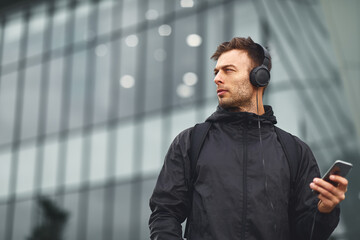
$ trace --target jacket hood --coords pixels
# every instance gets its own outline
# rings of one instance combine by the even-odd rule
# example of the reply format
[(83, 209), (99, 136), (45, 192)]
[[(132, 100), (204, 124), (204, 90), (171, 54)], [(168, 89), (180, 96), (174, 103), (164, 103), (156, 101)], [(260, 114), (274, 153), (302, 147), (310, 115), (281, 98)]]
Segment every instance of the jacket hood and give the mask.
[(271, 106), (267, 105), (264, 105), (265, 114), (258, 116), (257, 114), (246, 112), (231, 112), (219, 106), (218, 106), (216, 111), (205, 121), (209, 122), (244, 122), (242, 121), (251, 122), (256, 122), (259, 120), (264, 123), (275, 124), (277, 123), (276, 117), (275, 117)]

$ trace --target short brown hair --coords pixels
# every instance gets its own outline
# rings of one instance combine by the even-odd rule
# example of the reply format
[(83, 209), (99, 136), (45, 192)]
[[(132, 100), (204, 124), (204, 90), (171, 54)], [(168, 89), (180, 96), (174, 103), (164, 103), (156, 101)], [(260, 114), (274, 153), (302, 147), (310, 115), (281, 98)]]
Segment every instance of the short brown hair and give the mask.
[[(247, 38), (235, 37), (230, 40), (230, 42), (224, 42), (218, 46), (215, 52), (211, 57), (211, 59), (218, 60), (219, 57), (224, 53), (231, 50), (236, 49), (241, 50), (245, 50), (252, 61), (253, 63), (253, 67), (254, 67), (262, 65), (264, 58), (264, 53), (262, 48), (257, 44), (249, 37)], [(270, 72), (271, 68), (271, 60), (270, 58), (269, 63), (268, 69)]]

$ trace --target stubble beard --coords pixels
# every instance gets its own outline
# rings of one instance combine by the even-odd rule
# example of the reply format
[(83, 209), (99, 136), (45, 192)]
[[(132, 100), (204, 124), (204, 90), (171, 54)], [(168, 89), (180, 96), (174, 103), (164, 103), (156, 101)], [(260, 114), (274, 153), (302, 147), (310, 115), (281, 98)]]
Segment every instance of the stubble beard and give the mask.
[(252, 97), (249, 93), (248, 91), (243, 91), (240, 89), (238, 89), (236, 96), (231, 97), (218, 97), (219, 105), (221, 107), (229, 111), (236, 112), (242, 111), (247, 112), (256, 107), (256, 104), (252, 101)]

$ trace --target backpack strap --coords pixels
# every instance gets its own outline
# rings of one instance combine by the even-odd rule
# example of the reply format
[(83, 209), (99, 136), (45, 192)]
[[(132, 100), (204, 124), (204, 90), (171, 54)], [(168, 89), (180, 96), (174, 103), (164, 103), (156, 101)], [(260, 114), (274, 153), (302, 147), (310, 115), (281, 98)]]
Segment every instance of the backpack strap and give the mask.
[(190, 178), (190, 182), (191, 186), (194, 182), (196, 177), (196, 167), (198, 160), (199, 155), (205, 139), (209, 130), (211, 126), (211, 122), (203, 122), (205, 123), (196, 124), (193, 129), (191, 136), (191, 142), (189, 160), (190, 158), (190, 169), (191, 173)]
[(296, 200), (296, 181), (301, 161), (301, 153), (298, 147), (298, 143), (293, 135), (290, 134), (275, 126), (274, 126), (279, 142), (280, 142), (289, 165), (290, 171), (290, 196), (288, 208), (288, 211), (290, 223), (290, 232), (294, 232), (293, 225), (294, 227), (294, 223), (292, 219), (294, 219), (293, 215), (295, 210)]
[[(202, 122), (204, 123), (197, 124), (193, 127), (192, 132), (190, 138), (190, 150), (189, 154), (190, 166), (190, 174), (187, 174), (185, 180), (189, 191), (189, 195), (192, 202), (193, 190), (193, 188), (196, 177), (196, 167), (198, 160), (199, 155), (204, 142), (208, 132), (211, 126), (211, 122)], [(184, 237), (186, 238), (187, 236), (188, 231), (189, 227), (189, 218), (188, 216), (186, 224)]]
[(299, 167), (301, 160), (301, 155), (298, 148), (298, 144), (296, 141), (294, 136), (275, 126), (274, 126), (278, 139), (282, 147), (290, 169), (290, 173), (291, 189), (294, 190), (295, 185)]

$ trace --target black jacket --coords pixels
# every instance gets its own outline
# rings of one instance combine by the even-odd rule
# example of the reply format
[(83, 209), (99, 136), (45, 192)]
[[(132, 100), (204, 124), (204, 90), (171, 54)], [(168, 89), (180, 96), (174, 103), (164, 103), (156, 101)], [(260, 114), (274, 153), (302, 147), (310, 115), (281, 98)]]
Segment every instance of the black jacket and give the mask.
[[(185, 180), (185, 173), (191, 169), (188, 154), (190, 143), (191, 128), (184, 131), (177, 136), (171, 145), (167, 154), (150, 202), (151, 214), (149, 224), (152, 239), (163, 240), (182, 239), (182, 231), (181, 224), (187, 217), (190, 222), (188, 236), (189, 240), (235, 239), (310, 239), (312, 224), (316, 211), (316, 220), (312, 239), (327, 239), (338, 224), (339, 218), (339, 211), (338, 207), (329, 214), (321, 214), (317, 209), (318, 200), (309, 186), (314, 177), (319, 177), (319, 171), (315, 158), (307, 145), (296, 137), (302, 160), (299, 166), (296, 183), (290, 195), (290, 175), (289, 166), (281, 146), (274, 131), (274, 126), (276, 119), (270, 106), (265, 106), (265, 115), (259, 116), (251, 113), (241, 112), (229, 112), (219, 107), (207, 120), (213, 123), (208, 133), (198, 159), (193, 194), (189, 193)], [(261, 121), (261, 135), (259, 134), (258, 121)]]

